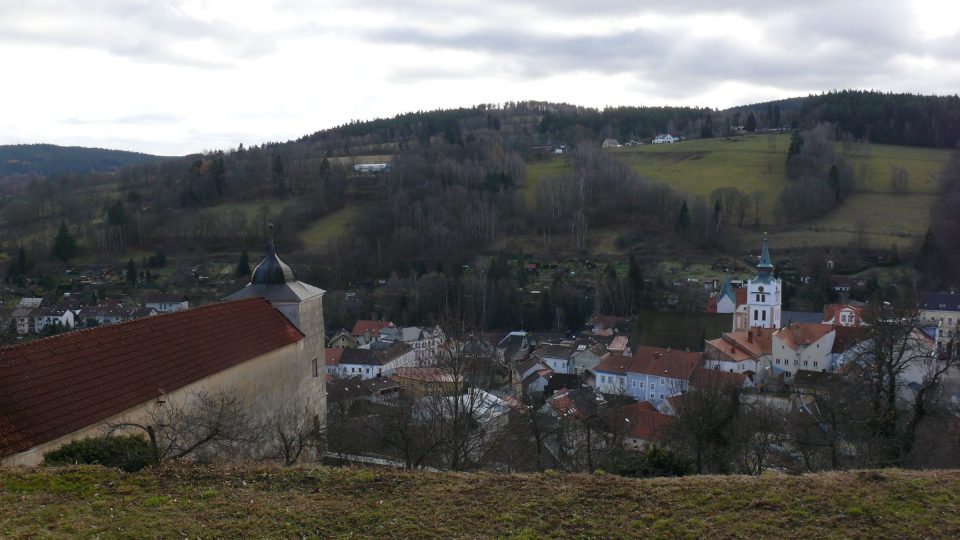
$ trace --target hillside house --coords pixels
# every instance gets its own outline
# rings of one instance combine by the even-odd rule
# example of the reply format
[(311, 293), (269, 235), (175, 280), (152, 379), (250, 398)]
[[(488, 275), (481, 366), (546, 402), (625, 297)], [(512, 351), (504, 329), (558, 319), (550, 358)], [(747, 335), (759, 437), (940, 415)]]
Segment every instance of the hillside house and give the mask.
[(834, 326), (855, 327), (864, 325), (863, 314), (863, 307), (850, 304), (829, 304), (824, 306), (822, 318), (822, 323)]
[(680, 139), (669, 134), (659, 134), (652, 139), (652, 144), (671, 144), (678, 141)]
[(328, 341), (328, 347), (337, 349), (350, 348), (355, 348), (359, 346), (358, 340), (344, 329), (341, 329), (333, 335)]
[(362, 346), (380, 338), (381, 331), (385, 329), (395, 329), (396, 327), (392, 322), (379, 320), (357, 320), (352, 330), (351, 334), (356, 341), (358, 346)]
[(149, 296), (144, 304), (144, 307), (155, 309), (157, 313), (166, 313), (188, 309), (189, 307), (189, 301), (184, 295), (178, 294), (167, 294), (160, 293)]
[(662, 444), (671, 427), (673, 420), (672, 416), (660, 412), (648, 402), (637, 402), (620, 408), (617, 412), (617, 420), (621, 420), (621, 429), (624, 436), (624, 447), (633, 450), (640, 450), (650, 445)]
[(33, 318), (33, 331), (38, 334), (42, 333), (49, 327), (57, 327), (61, 329), (72, 329), (75, 325), (73, 310), (57, 307), (40, 307), (33, 310), (31, 314)]
[(565, 345), (553, 344), (547, 344), (540, 347), (531, 353), (531, 357), (538, 358), (550, 369), (556, 373), (569, 374), (574, 372), (572, 357), (575, 351), (573, 347)]
[(751, 328), (751, 329), (725, 333), (719, 338), (706, 341), (704, 351), (706, 368), (744, 374), (753, 380), (758, 368), (766, 365), (765, 361), (772, 352), (772, 339), (773, 329), (765, 328)]
[(622, 147), (618, 140), (611, 138), (607, 138), (602, 142), (601, 147), (606, 149), (613, 148), (617, 148)]
[(804, 324), (796, 323), (775, 332), (772, 336), (771, 358), (769, 362), (772, 376), (779, 376), (782, 372), (786, 382), (790, 382), (793, 376), (801, 369), (805, 370), (826, 372), (830, 367), (830, 358), (836, 334), (832, 326), (816, 323)]
[(596, 379), (595, 386), (599, 393), (629, 396), (640, 401), (649, 401), (656, 405), (671, 396), (683, 393), (687, 390), (690, 378), (696, 368), (703, 362), (702, 352), (687, 352), (639, 345), (631, 357), (610, 355), (595, 368)]
[(960, 294), (949, 292), (927, 292), (921, 294), (919, 306), (919, 317), (923, 322), (937, 327), (936, 342), (938, 347), (943, 348), (948, 342), (956, 337), (960, 323)]

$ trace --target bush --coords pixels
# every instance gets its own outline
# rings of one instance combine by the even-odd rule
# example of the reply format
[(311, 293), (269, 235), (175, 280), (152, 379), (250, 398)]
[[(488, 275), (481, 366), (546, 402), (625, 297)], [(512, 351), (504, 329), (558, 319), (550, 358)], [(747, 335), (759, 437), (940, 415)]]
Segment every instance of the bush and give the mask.
[(640, 451), (625, 453), (615, 457), (609, 464), (608, 471), (621, 476), (646, 478), (663, 476), (678, 477), (693, 473), (693, 469), (689, 460), (681, 454), (671, 449), (654, 446), (649, 446)]
[(134, 472), (154, 463), (154, 456), (153, 451), (149, 443), (140, 436), (123, 436), (92, 437), (74, 441), (44, 455), (44, 465), (95, 464), (110, 467), (115, 467), (128, 472)]

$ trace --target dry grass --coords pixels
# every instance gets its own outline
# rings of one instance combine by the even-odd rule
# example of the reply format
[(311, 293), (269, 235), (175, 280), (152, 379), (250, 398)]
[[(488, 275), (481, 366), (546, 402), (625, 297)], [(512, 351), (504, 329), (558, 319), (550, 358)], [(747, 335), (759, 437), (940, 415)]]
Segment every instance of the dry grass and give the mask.
[(463, 538), (494, 537), (522, 538), (567, 537), (605, 538), (670, 537), (703, 538), (804, 537), (808, 538), (957, 537), (960, 533), (960, 472), (871, 471), (800, 476), (726, 477), (638, 480), (601, 476), (543, 474), (539, 475), (441, 474), (333, 468), (211, 468), (169, 467), (131, 475), (90, 466), (61, 469), (0, 470), (0, 535), (9, 539), (45, 536), (120, 537), (262, 537)]

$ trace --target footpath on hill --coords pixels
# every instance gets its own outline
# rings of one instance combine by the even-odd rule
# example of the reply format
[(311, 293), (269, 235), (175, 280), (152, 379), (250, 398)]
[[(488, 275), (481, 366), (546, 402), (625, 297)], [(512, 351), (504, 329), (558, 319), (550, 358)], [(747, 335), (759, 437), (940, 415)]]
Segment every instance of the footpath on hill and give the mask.
[(960, 471), (862, 471), (798, 476), (728, 477), (711, 476), (640, 480), (601, 475), (569, 475), (553, 473), (517, 475), (401, 472), (389, 470), (312, 467), (205, 467), (177, 465), (161, 467), (131, 474), (98, 467), (0, 469), (0, 537), (11, 538), (73, 535), (83, 537), (395, 537), (400, 538), (503, 537), (524, 538), (563, 537), (630, 538), (643, 537), (863, 537), (960, 537)]

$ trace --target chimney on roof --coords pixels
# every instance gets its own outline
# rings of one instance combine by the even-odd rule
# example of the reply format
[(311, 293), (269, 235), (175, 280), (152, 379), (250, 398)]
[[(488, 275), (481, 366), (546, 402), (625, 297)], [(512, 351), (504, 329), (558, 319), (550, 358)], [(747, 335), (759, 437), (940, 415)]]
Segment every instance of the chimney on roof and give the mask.
[(753, 335), (752, 330), (748, 330), (748, 342), (751, 343), (753, 342)]

